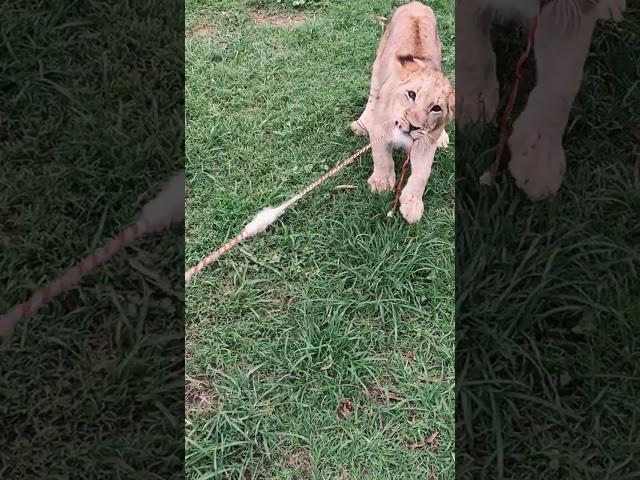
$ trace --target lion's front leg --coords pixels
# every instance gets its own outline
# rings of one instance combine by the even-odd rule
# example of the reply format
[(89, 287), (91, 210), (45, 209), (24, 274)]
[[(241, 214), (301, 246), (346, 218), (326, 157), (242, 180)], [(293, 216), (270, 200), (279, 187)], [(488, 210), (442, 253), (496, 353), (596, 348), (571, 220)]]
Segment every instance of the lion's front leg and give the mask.
[(391, 145), (387, 140), (377, 142), (372, 146), (373, 172), (368, 180), (368, 184), (372, 192), (379, 193), (390, 191), (394, 188), (396, 179)]
[(432, 167), (435, 156), (436, 148), (435, 144), (431, 143), (427, 145), (420, 145), (414, 144), (411, 154), (411, 174), (400, 196), (400, 212), (407, 222), (411, 224), (417, 223), (422, 217), (424, 209), (423, 202), (423, 195), (428, 181), (431, 174)]
[(583, 16), (579, 24), (567, 29), (557, 23), (557, 12), (552, 8), (548, 8), (541, 17), (535, 47), (537, 70), (537, 82), (529, 97), (524, 111), (516, 121), (508, 143), (511, 154), (509, 169), (518, 186), (533, 201), (543, 200), (557, 193), (562, 183), (566, 167), (565, 153), (563, 148), (562, 141), (575, 98), (582, 82), (584, 65), (591, 43), (592, 34), (597, 20), (595, 13)]
[(478, 1), (470, 0), (456, 0), (456, 43), (459, 47), (456, 51), (457, 102), (456, 122), (460, 128), (479, 122), (490, 122), (494, 117), (499, 99), (499, 86), (496, 73), (496, 59), (490, 36), (491, 19), (487, 12), (483, 10)]

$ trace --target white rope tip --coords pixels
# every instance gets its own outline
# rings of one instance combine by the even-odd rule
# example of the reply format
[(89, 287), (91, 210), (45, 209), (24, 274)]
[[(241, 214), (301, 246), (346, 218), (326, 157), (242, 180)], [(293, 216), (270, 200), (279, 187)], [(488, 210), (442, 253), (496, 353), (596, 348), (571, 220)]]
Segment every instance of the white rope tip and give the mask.
[(479, 178), (479, 182), (481, 185), (490, 187), (494, 185), (495, 181), (495, 180), (491, 172), (492, 171), (485, 171)]
[(257, 214), (252, 221), (247, 224), (244, 229), (243, 234), (246, 238), (251, 238), (263, 232), (279, 218), (283, 214), (287, 207), (283, 205), (278, 207), (267, 207)]
[(185, 217), (185, 172), (183, 170), (172, 177), (167, 183), (161, 192), (152, 200), (146, 204), (141, 213), (140, 217), (149, 227), (149, 231), (157, 231), (165, 228), (173, 223), (177, 223), (183, 221)]
[(393, 218), (395, 214), (395, 210), (393, 209), (391, 210), (385, 215), (389, 218)]

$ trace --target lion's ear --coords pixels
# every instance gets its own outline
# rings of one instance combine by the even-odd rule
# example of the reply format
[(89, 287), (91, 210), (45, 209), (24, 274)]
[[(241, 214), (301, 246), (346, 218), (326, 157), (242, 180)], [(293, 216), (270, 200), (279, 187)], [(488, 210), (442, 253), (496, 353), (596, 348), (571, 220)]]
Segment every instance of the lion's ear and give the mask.
[(455, 116), (455, 89), (456, 88), (452, 87), (448, 95), (447, 103), (448, 105), (448, 116), (447, 120), (450, 122), (454, 120)]
[(396, 60), (396, 68), (401, 77), (405, 77), (425, 68), (426, 68), (426, 63), (421, 59), (415, 57), (411, 55), (397, 55)]

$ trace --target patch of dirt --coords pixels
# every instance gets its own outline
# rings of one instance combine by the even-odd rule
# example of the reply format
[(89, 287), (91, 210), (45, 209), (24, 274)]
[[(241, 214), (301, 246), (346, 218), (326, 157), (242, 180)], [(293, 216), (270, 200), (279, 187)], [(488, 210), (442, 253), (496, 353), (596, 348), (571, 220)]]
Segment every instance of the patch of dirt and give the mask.
[(205, 375), (199, 375), (192, 378), (188, 378), (185, 387), (185, 411), (190, 412), (196, 410), (210, 410), (215, 404), (216, 400), (216, 396), (210, 387), (211, 386), (209, 381)]
[(311, 16), (305, 13), (282, 14), (268, 13), (260, 11), (254, 11), (252, 14), (252, 18), (255, 25), (260, 26), (294, 27), (304, 24)]
[(284, 460), (284, 467), (294, 470), (298, 473), (297, 478), (304, 478), (302, 479), (310, 478), (312, 473), (312, 466), (310, 453), (308, 449), (302, 449), (293, 453)]
[(219, 32), (217, 28), (212, 23), (208, 23), (200, 26), (196, 28), (187, 35), (190, 37), (198, 37), (205, 38), (210, 37), (217, 36)]

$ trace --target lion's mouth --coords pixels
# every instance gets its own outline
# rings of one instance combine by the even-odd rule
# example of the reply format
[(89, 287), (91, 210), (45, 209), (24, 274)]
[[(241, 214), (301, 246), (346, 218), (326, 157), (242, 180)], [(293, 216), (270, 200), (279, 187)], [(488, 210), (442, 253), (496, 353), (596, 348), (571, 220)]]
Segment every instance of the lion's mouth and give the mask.
[(410, 129), (402, 132), (406, 135), (406, 136), (414, 140), (416, 140), (420, 138), (422, 133), (424, 129), (420, 128), (416, 129)]
[(402, 133), (405, 136), (413, 140), (419, 139), (422, 133), (425, 129), (421, 127), (418, 127), (408, 122), (408, 126), (405, 128), (397, 121), (398, 128)]
[(410, 123), (409, 122), (407, 130), (404, 133), (413, 139), (416, 139), (420, 134), (423, 129), (423, 128), (414, 125)]

